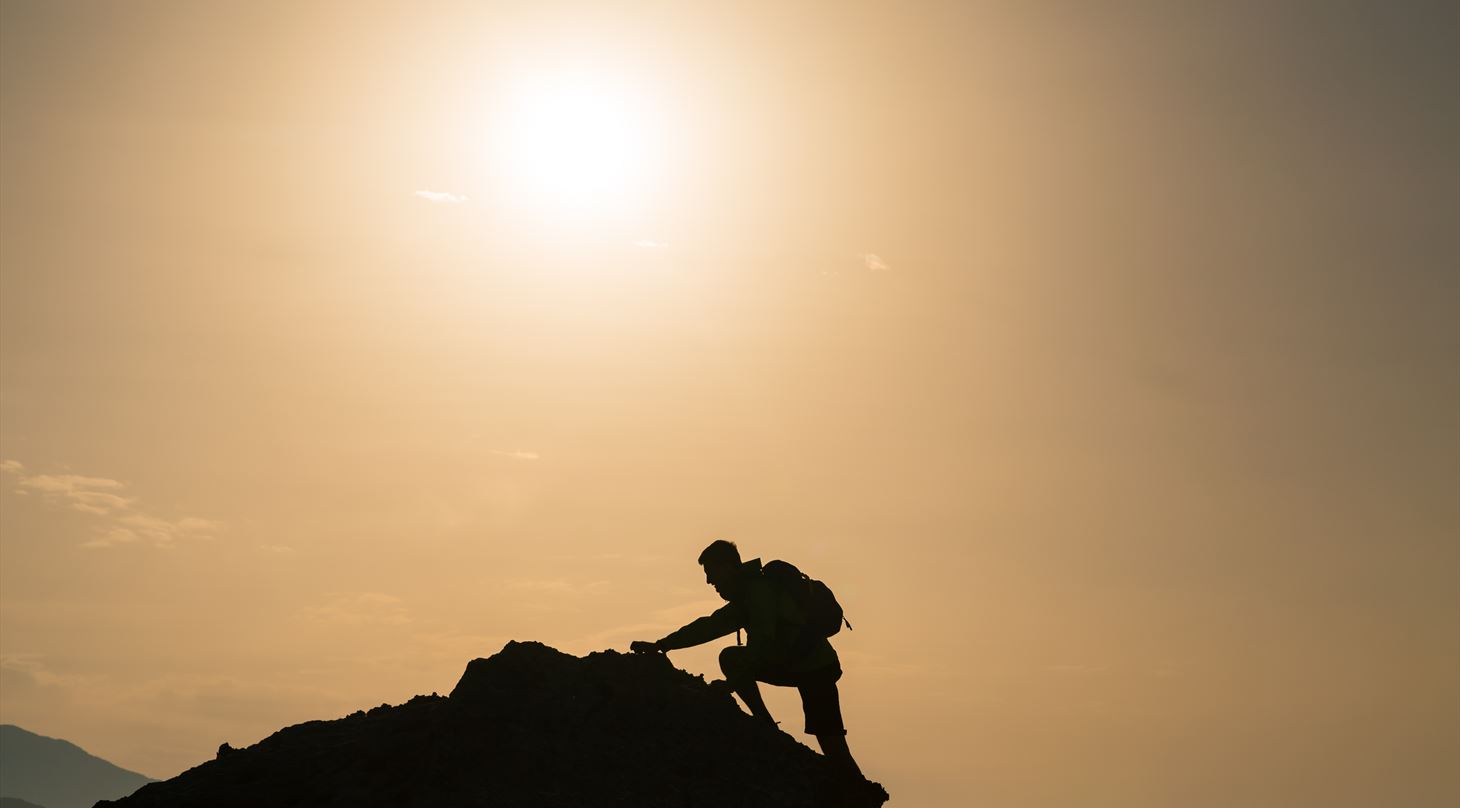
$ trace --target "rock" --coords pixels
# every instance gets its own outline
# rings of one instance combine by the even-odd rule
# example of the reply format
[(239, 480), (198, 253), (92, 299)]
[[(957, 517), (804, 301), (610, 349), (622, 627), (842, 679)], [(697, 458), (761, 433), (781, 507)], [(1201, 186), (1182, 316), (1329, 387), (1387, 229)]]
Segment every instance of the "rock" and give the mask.
[(332, 721), (314, 721), (283, 729), (253, 746), (232, 751), (169, 780), (144, 787), (126, 799), (100, 804), (129, 808), (164, 806), (529, 806), (533, 808), (852, 808), (880, 806), (887, 796), (875, 783), (845, 783), (822, 757), (788, 735), (749, 717), (729, 695), (678, 669), (660, 654), (634, 655), (606, 651), (578, 658), (534, 642), (511, 642), (492, 658), (472, 660), (450, 696), (417, 696), (399, 706), (384, 705)]

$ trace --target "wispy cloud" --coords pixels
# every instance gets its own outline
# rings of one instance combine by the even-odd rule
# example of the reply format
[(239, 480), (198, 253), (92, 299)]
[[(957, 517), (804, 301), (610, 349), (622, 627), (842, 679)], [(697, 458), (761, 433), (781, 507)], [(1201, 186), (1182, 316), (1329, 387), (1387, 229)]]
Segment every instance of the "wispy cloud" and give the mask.
[(318, 710), (335, 715), (357, 702), (333, 690), (296, 684), (292, 681), (279, 683), (215, 675), (168, 672), (142, 679), (97, 672), (93, 659), (79, 664), (92, 664), (92, 669), (69, 670), (36, 653), (8, 653), (0, 656), (0, 674), (8, 691), (16, 689), (11, 697), (54, 710), (78, 710), (97, 715), (110, 715), (126, 721), (126, 716), (171, 716), (178, 722), (171, 725), (185, 734), (200, 734), (195, 743), (216, 742), (220, 732), (239, 732), (238, 727), (255, 721), (260, 732), (277, 725), (276, 721)]
[(652, 612), (649, 620), (612, 626), (577, 638), (570, 644), (576, 647), (593, 649), (605, 647), (619, 647), (634, 639), (656, 639), (702, 616), (708, 615), (724, 605), (724, 601), (701, 598)]
[(658, 241), (646, 239), (642, 239), (632, 242), (633, 246), (648, 249), (663, 249), (669, 246), (667, 242)]
[(519, 450), (511, 451), (493, 449), (488, 452), (494, 455), (518, 460), (531, 461), (539, 460), (541, 456), (535, 452)]
[(3, 459), (0, 463), (0, 471), (16, 477), (16, 494), (40, 496), (47, 504), (91, 515), (99, 519), (95, 537), (80, 546), (90, 549), (104, 548), (125, 544), (146, 543), (156, 547), (168, 547), (181, 540), (211, 538), (223, 527), (218, 521), (193, 517), (166, 520), (137, 508), (137, 498), (123, 495), (125, 484), (113, 479), (72, 474), (37, 474), (28, 472), (21, 462)]
[(419, 190), (414, 192), (414, 196), (424, 199), (434, 204), (462, 204), (469, 201), (469, 197), (452, 193), (426, 190)]
[(97, 683), (101, 677), (54, 672), (43, 654), (29, 652), (0, 654), (0, 671), (7, 671), (27, 676), (32, 684), (39, 687), (84, 687)]
[(115, 480), (70, 474), (57, 475), (27, 474), (22, 465), (15, 461), (6, 461), (4, 470), (18, 476), (18, 490), (28, 493), (38, 493), (55, 502), (63, 504), (75, 510), (102, 515), (129, 507), (133, 500), (111, 492), (124, 488), (123, 484)]
[(139, 542), (149, 543), (157, 547), (167, 547), (185, 538), (212, 538), (221, 526), (217, 521), (189, 517), (176, 520), (168, 520), (138, 512), (122, 514), (115, 517), (117, 524), (105, 529), (97, 538), (82, 544), (82, 548), (95, 549)]
[(587, 582), (575, 582), (560, 578), (558, 579), (519, 579), (508, 581), (506, 585), (509, 590), (555, 595), (572, 596), (580, 596), (596, 594), (607, 590), (611, 584), (606, 579)]
[(343, 626), (388, 625), (395, 626), (410, 623), (412, 619), (402, 598), (380, 592), (335, 593), (321, 605), (305, 609), (303, 615), (314, 622)]
[(861, 257), (867, 269), (871, 271), (888, 271), (892, 269), (881, 257), (873, 253), (866, 253), (861, 255)]
[(510, 596), (515, 609), (539, 612), (568, 614), (579, 613), (592, 609), (604, 594), (611, 591), (612, 585), (608, 580), (584, 580), (565, 578), (520, 578), (503, 581), (503, 588)]
[(853, 669), (870, 677), (903, 679), (914, 678), (925, 680), (955, 677), (954, 672), (945, 666), (923, 659), (904, 659), (890, 658), (884, 655), (850, 650), (840, 652), (843, 663), (849, 670)]

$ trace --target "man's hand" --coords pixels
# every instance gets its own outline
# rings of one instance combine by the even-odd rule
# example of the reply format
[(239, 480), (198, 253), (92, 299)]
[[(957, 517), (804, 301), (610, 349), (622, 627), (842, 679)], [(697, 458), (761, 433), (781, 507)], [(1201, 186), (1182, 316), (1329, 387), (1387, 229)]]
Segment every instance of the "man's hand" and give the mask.
[(638, 641), (633, 641), (630, 645), (630, 651), (636, 653), (663, 653), (666, 649), (662, 648), (658, 642)]

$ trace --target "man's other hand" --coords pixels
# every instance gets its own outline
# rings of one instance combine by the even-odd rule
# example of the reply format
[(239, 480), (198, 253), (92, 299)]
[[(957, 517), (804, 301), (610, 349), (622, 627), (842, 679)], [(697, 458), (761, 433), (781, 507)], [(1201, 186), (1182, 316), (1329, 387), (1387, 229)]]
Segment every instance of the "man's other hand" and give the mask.
[(630, 645), (630, 650), (635, 653), (664, 653), (664, 649), (656, 642), (640, 641), (633, 641)]

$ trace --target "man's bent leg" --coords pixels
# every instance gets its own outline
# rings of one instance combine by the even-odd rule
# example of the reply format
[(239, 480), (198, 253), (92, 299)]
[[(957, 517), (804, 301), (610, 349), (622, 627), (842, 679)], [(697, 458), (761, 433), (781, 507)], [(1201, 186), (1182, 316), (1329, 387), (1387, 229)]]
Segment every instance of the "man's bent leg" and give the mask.
[(753, 716), (774, 726), (775, 722), (764, 701), (757, 682), (749, 670), (745, 660), (745, 648), (738, 646), (724, 648), (719, 657), (720, 667), (727, 682), (748, 708)]
[(846, 732), (841, 713), (837, 683), (842, 673), (837, 667), (807, 673), (806, 680), (798, 688), (801, 694), (806, 721), (806, 732), (816, 737), (825, 757), (848, 775), (854, 775), (858, 780), (865, 779), (850, 752), (846, 739)]
[(834, 763), (848, 775), (853, 775), (858, 779), (866, 779), (851, 754), (844, 734), (823, 734), (816, 737), (824, 755), (828, 760)]

